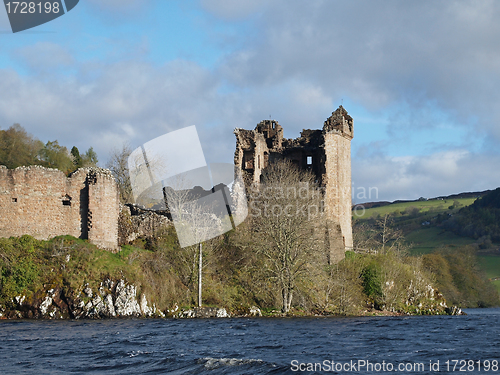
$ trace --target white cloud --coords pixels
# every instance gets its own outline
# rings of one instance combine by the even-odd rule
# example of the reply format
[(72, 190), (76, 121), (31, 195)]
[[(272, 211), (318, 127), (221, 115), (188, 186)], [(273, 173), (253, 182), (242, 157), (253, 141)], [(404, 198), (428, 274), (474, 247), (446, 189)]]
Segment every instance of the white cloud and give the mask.
[(60, 67), (70, 67), (75, 61), (70, 52), (58, 44), (51, 42), (38, 42), (36, 43), (19, 49), (14, 52), (14, 57), (22, 64), (27, 66), (33, 73), (48, 73), (57, 74), (57, 69)]
[(220, 85), (211, 72), (192, 62), (177, 60), (158, 67), (148, 63), (126, 62), (111, 64), (92, 64), (92, 79), (86, 75), (86, 64), (75, 65), (76, 74), (70, 79), (60, 75), (47, 76), (37, 75), (22, 76), (11, 70), (0, 70), (0, 92), (4, 93), (0, 102), (0, 125), (5, 128), (17, 122), (43, 141), (58, 139), (60, 143), (69, 147), (75, 144), (80, 148), (94, 147), (102, 161), (107, 159), (109, 152), (126, 141), (134, 147), (170, 131), (192, 125), (197, 125), (204, 144), (205, 151), (212, 156), (211, 161), (232, 161), (235, 140), (232, 130), (241, 124), (238, 119), (253, 117), (246, 114), (249, 110), (241, 96), (230, 94), (222, 94), (218, 92)]
[(235, 85), (254, 88), (280, 84), (289, 80), (303, 80), (320, 87), (333, 98), (345, 96), (369, 109), (378, 109), (399, 103), (408, 104), (408, 111), (415, 111), (419, 122), (423, 119), (420, 107), (431, 104), (448, 113), (457, 126), (469, 126), (472, 121), (478, 130), (484, 131), (500, 140), (499, 132), (500, 114), (495, 105), (500, 99), (500, 50), (497, 42), (500, 38), (500, 5), (495, 1), (477, 2), (462, 1), (436, 2), (423, 1), (417, 2), (387, 1), (383, 3), (368, 1), (274, 1), (269, 4), (256, 23), (255, 29), (258, 35), (253, 42), (232, 54), (222, 67), (224, 73)]
[[(377, 115), (380, 120), (368, 125), (384, 136), (359, 145), (353, 160), (353, 179), (355, 186), (378, 187), (380, 195), (377, 199), (410, 199), (492, 188), (500, 185), (494, 173), (499, 163), (500, 119), (500, 50), (497, 46), (500, 38), (500, 5), (494, 1), (404, 2), (389, 0), (383, 3), (368, 1), (247, 1), (203, 0), (201, 4), (213, 16), (199, 24), (205, 27), (218, 18), (233, 25), (247, 18), (243, 32), (231, 26), (230, 37), (214, 41), (214, 45), (234, 43), (221, 49), (234, 52), (222, 55), (212, 70), (187, 60), (174, 60), (161, 65), (147, 62), (152, 49), (159, 48), (152, 39), (133, 37), (113, 40), (107, 35), (95, 37), (92, 43), (83, 43), (84, 56), (91, 56), (94, 44), (110, 50), (101, 60), (81, 61), (72, 52), (54, 43), (39, 43), (20, 49), (11, 55), (29, 71), (25, 76), (12, 69), (0, 70), (0, 126), (4, 128), (18, 122), (44, 141), (56, 139), (70, 147), (74, 144), (83, 150), (93, 145), (103, 161), (110, 150), (127, 141), (134, 147), (172, 130), (197, 124), (203, 148), (210, 162), (227, 162), (233, 159), (235, 140), (232, 130), (236, 127), (251, 128), (270, 115), (284, 126), (286, 137), (297, 137), (303, 128), (318, 129), (343, 98), (364, 109), (363, 116)], [(129, 22), (134, 14), (154, 5), (153, 1), (89, 0), (96, 17), (113, 20), (115, 15)], [(458, 139), (426, 139), (422, 129), (434, 129), (438, 122), (452, 133), (460, 126), (463, 133), (485, 138), (484, 146), (492, 155), (475, 153)], [(393, 157), (386, 149), (398, 147), (400, 156), (410, 144), (414, 148), (421, 147), (428, 155)], [(58, 74), (60, 68), (70, 70), (72, 74)], [(445, 131), (431, 133), (445, 136)], [(362, 120), (354, 117), (355, 125)]]
[[(417, 199), (421, 197), (432, 198), (438, 196), (470, 191), (482, 191), (500, 186), (500, 176), (494, 172), (500, 164), (500, 156), (475, 154), (464, 150), (452, 150), (423, 156), (413, 157), (396, 157), (382, 156), (353, 160), (353, 197), (355, 203), (385, 200), (392, 201), (400, 199)], [(370, 187), (374, 189), (371, 196), (363, 196), (363, 192), (368, 192)]]

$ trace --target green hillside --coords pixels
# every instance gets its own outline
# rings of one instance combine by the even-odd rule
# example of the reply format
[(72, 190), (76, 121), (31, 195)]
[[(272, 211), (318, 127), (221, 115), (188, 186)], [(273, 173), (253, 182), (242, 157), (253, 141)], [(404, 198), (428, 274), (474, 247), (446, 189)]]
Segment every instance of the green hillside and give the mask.
[[(458, 201), (461, 207), (468, 206), (474, 203), (477, 198), (457, 198), (459, 199), (434, 200), (418, 201), (395, 203), (380, 207), (376, 207), (367, 209), (363, 212), (361, 209), (357, 209), (355, 214), (353, 215), (353, 219), (366, 219), (378, 216), (378, 215), (382, 216), (388, 214), (393, 214), (397, 212), (403, 212), (414, 207), (418, 208), (420, 212), (436, 212), (436, 213), (449, 211), (449, 207), (453, 205), (454, 201)], [(357, 214), (362, 215), (363, 216), (358, 216)]]
[(477, 252), (479, 267), (500, 293), (500, 244), (497, 240), (497, 232), (500, 221), (498, 217), (498, 202), (500, 194), (500, 188), (487, 194), (482, 198), (437, 199), (395, 203), (379, 207), (353, 210), (353, 224), (355, 231), (380, 231), (386, 218), (387, 233), (396, 237), (396, 233), (408, 247), (411, 255), (419, 255), (435, 253), (444, 249), (458, 251), (469, 245), (473, 245)]
[(424, 229), (420, 229), (412, 231), (405, 236), (406, 242), (412, 246), (411, 253), (416, 255), (429, 253), (439, 248), (447, 246), (450, 247), (457, 247), (464, 246), (476, 243), (474, 239), (458, 236), (452, 232), (446, 231), (436, 227), (427, 227)]
[(390, 219), (390, 223), (391, 227), (401, 230), (406, 242), (411, 248), (411, 254), (422, 254), (429, 253), (443, 246), (463, 246), (472, 244), (478, 242), (474, 239), (458, 235), (453, 232), (445, 230), (441, 227), (441, 223), (459, 212), (461, 208), (469, 206), (473, 204), (476, 198), (458, 198), (460, 199), (431, 200), (395, 203), (380, 207), (369, 208), (365, 210), (362, 216), (362, 212), (359, 208), (353, 215), (354, 226), (365, 225), (371, 226), (375, 224), (387, 215)]

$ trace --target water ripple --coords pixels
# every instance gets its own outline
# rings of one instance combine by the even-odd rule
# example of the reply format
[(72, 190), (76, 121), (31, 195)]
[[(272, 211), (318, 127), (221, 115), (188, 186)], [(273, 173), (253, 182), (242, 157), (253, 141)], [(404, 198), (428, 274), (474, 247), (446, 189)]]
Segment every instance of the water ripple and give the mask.
[(67, 321), (0, 321), (0, 360), (3, 374), (66, 374), (70, 373), (121, 374), (140, 373), (163, 374), (291, 374), (291, 360), (306, 363), (317, 363), (328, 361), (344, 362), (362, 360), (397, 363), (418, 361), (424, 363), (457, 359), (488, 360), (498, 359), (498, 348), (500, 344), (500, 309), (468, 310), (469, 316), (450, 317), (444, 316), (409, 317), (270, 319), (257, 319), (149, 320)]

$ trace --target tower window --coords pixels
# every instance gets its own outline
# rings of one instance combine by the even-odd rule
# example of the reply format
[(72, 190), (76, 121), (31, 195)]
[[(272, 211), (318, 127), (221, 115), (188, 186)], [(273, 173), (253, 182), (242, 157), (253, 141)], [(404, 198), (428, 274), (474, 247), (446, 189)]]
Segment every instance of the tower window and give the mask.
[(312, 156), (307, 156), (307, 165), (312, 165)]
[(62, 202), (63, 206), (71, 206), (71, 197), (67, 195), (63, 198)]

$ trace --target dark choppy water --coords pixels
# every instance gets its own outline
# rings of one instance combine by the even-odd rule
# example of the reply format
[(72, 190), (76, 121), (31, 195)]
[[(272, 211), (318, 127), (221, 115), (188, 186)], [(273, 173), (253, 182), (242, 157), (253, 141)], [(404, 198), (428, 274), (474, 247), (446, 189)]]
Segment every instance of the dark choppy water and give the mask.
[[(482, 373), (489, 364), (489, 373), (500, 373), (500, 369), (494, 367), (493, 360), (500, 361), (500, 309), (474, 309), (466, 316), (390, 317), (358, 318), (246, 319), (176, 320), (42, 321), (0, 321), (0, 372), (8, 374), (66, 374), (70, 373), (123, 374), (276, 374), (293, 373), (300, 363), (321, 363), (324, 373), (388, 373), (390, 363), (394, 373), (400, 364), (409, 373), (437, 373), (429, 370), (429, 362), (440, 362), (440, 372), (446, 372), (448, 360), (450, 372)], [(343, 371), (329, 372), (332, 360), (345, 366)], [(373, 368), (357, 367), (358, 360), (371, 362)], [(454, 360), (470, 360), (468, 367), (458, 362), (453, 371)], [(421, 363), (425, 366), (422, 372), (414, 363)], [(355, 368), (349, 367), (352, 359)]]

